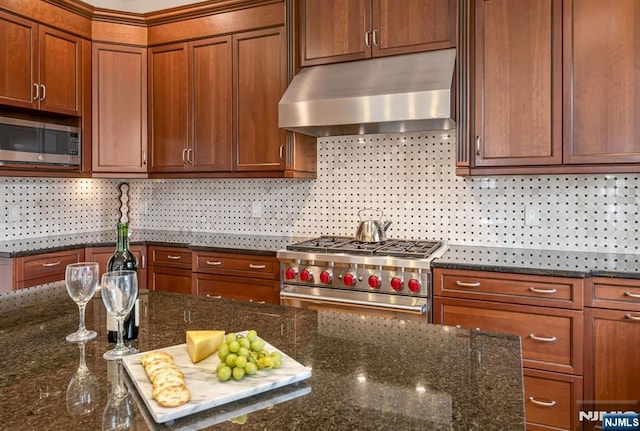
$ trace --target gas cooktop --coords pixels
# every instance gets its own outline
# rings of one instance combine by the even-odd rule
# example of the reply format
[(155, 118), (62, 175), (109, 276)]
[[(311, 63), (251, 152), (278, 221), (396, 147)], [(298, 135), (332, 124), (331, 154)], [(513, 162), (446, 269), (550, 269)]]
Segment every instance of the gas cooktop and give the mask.
[(389, 239), (385, 241), (372, 243), (358, 241), (351, 237), (329, 236), (323, 236), (321, 237), (293, 244), (287, 246), (287, 250), (294, 251), (320, 253), (340, 253), (360, 255), (367, 255), (386, 256), (421, 259), (427, 258), (442, 246), (442, 242), (431, 240), (419, 240)]

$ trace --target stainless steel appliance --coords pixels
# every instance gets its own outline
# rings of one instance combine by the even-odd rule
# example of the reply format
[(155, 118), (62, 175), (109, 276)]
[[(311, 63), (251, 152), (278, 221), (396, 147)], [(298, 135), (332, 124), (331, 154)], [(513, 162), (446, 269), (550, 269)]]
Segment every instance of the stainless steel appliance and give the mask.
[(0, 165), (7, 164), (37, 164), (46, 165), (79, 166), (81, 162), (80, 128), (55, 123), (5, 117), (0, 117)]
[(431, 263), (433, 259), (442, 255), (446, 249), (446, 244), (440, 241), (391, 239), (375, 243), (357, 241), (350, 237), (338, 237), (326, 236), (290, 245), (284, 250), (278, 252), (277, 257), (281, 264), (281, 303), (297, 307), (336, 310), (368, 315), (402, 319), (430, 321), (431, 295)]

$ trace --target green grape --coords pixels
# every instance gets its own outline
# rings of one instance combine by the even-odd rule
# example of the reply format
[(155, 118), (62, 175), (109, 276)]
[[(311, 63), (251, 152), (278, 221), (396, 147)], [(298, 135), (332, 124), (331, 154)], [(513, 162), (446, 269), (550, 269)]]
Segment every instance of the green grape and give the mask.
[(227, 366), (225, 362), (221, 362), (216, 368), (216, 373), (223, 367)]
[(242, 368), (244, 368), (248, 362), (246, 357), (242, 356), (238, 356), (235, 361), (235, 367)]
[(217, 370), (217, 376), (220, 381), (225, 381), (229, 380), (232, 374), (232, 372), (231, 368), (227, 366), (224, 366)]
[(254, 351), (259, 352), (263, 350), (265, 346), (265, 344), (264, 340), (257, 338), (259, 339), (257, 339), (251, 343), (251, 349)]
[(266, 356), (262, 358), (264, 368), (272, 368), (273, 366), (273, 360), (270, 356)]
[(239, 356), (249, 357), (250, 355), (250, 351), (247, 349), (249, 348), (241, 347), (240, 348), (238, 352), (237, 352)]
[(257, 362), (257, 358), (252, 355), (251, 354), (248, 358), (248, 362), (251, 363), (255, 364)]
[(282, 361), (282, 355), (281, 353), (277, 351), (272, 351), (270, 355), (272, 358), (276, 358), (281, 361)]
[(251, 330), (247, 333), (246, 337), (251, 343), (257, 339), (257, 333), (255, 330)]
[(245, 348), (250, 350), (251, 342), (247, 337), (243, 337), (238, 340), (240, 344), (240, 346)]
[(235, 367), (232, 372), (234, 380), (240, 380), (244, 378), (245, 373), (244, 369), (239, 367)]
[(240, 343), (237, 341), (233, 341), (227, 345), (230, 351), (235, 353), (239, 351), (240, 347)]
[(272, 357), (273, 364), (272, 368), (277, 369), (281, 367), (281, 359), (279, 359), (276, 357)]
[(229, 347), (228, 345), (223, 343), (224, 344), (221, 344), (218, 350), (218, 356), (221, 361), (224, 361), (226, 357), (230, 352)]
[(238, 356), (234, 353), (229, 353), (225, 359), (225, 363), (230, 367), (235, 367), (236, 361)]
[(228, 344), (229, 344), (237, 339), (237, 335), (234, 333), (228, 333), (225, 338), (225, 342)]
[(257, 365), (254, 363), (248, 362), (245, 366), (244, 368), (246, 376), (247, 375), (255, 375), (257, 372)]

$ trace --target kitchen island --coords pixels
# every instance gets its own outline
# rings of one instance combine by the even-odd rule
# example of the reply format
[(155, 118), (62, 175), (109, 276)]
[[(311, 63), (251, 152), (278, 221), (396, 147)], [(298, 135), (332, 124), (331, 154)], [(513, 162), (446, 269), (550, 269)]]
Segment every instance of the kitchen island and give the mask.
[[(458, 328), (338, 313), (232, 301), (143, 290), (140, 295), (141, 315), (140, 334), (134, 344), (141, 352), (184, 343), (186, 329), (222, 329), (228, 332), (255, 329), (268, 342), (312, 370), (311, 377), (301, 382), (220, 406), (164, 424), (155, 423), (125, 371), (115, 363), (104, 360), (101, 354), (110, 348), (106, 338), (105, 309), (98, 295), (87, 306), (87, 328), (98, 331), (98, 337), (84, 345), (87, 366), (98, 382), (99, 394), (91, 412), (81, 416), (70, 415), (67, 409), (67, 387), (78, 366), (81, 349), (75, 344), (65, 342), (65, 336), (77, 328), (77, 306), (64, 294), (49, 297), (40, 303), (0, 314), (0, 430), (87, 430), (100, 429), (109, 396), (121, 372), (133, 406), (130, 418), (133, 430), (153, 429), (334, 430), (524, 430), (524, 409), (521, 346), (519, 337)], [(235, 384), (212, 379), (211, 385)]]

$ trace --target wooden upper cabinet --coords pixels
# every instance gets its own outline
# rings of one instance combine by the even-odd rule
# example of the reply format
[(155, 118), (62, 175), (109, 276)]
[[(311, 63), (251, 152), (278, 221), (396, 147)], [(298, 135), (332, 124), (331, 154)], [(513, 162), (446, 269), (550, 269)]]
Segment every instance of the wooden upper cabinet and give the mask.
[(170, 172), (183, 171), (187, 163), (188, 151), (188, 48), (186, 43), (151, 48), (148, 53), (149, 95), (149, 128), (151, 144), (149, 167), (151, 172)]
[(34, 101), (35, 92), (34, 85), (37, 85), (37, 45), (38, 39), (37, 24), (4, 12), (0, 11), (0, 103), (29, 108), (37, 108), (37, 100)]
[(82, 62), (82, 54), (81, 39), (70, 34), (41, 25), (0, 11), (0, 85), (0, 103), (32, 109), (39, 109), (57, 113), (78, 116), (81, 108)]
[(305, 66), (363, 59), (381, 56), (402, 54), (451, 47), (455, 46), (456, 26), (456, 0), (300, 0), (300, 51), (301, 66)]
[(190, 69), (189, 92), (191, 99), (189, 106), (192, 110), (189, 116), (191, 152), (191, 169), (195, 171), (230, 171), (232, 164), (232, 47), (231, 36), (216, 37), (189, 43), (189, 65)]
[(285, 30), (283, 26), (274, 28), (241, 33), (233, 36), (234, 76), (234, 108), (233, 129), (235, 134), (234, 159), (235, 169), (248, 171), (281, 170), (285, 168), (285, 147), (286, 135), (284, 130), (278, 128), (278, 103), (286, 88), (286, 59)]
[(92, 108), (92, 171), (99, 173), (146, 173), (147, 169), (147, 48), (131, 47), (121, 45), (94, 43), (92, 51), (92, 83), (93, 87)]
[(565, 2), (564, 25), (564, 49), (565, 127), (564, 133), (565, 145), (565, 163), (579, 164), (610, 163), (640, 163), (640, 70), (637, 65), (640, 60), (640, 3), (635, 0), (617, 0), (613, 2), (604, 0), (569, 0)]
[(475, 2), (475, 127), (473, 151), (475, 166), (554, 165), (562, 163), (562, 146), (561, 33), (562, 4), (560, 0), (492, 0)]

